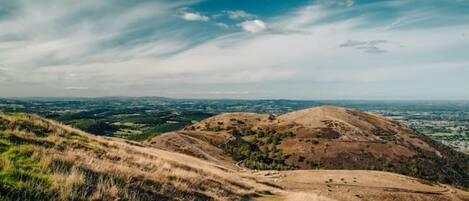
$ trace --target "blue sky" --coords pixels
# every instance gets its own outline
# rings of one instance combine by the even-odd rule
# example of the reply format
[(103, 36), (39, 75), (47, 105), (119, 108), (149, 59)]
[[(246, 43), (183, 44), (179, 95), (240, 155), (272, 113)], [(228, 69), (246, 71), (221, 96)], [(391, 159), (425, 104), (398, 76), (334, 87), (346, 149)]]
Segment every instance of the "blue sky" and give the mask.
[(300, 0), (296, 1), (270, 0), (195, 1), (113, 0), (96, 1), (92, 0), (71, 1), (53, 0), (0, 0), (0, 97), (49, 96), (160, 96), (194, 98), (244, 98), (249, 99), (272, 98), (303, 99), (469, 99), (469, 0), (372, 1), (368, 0)]

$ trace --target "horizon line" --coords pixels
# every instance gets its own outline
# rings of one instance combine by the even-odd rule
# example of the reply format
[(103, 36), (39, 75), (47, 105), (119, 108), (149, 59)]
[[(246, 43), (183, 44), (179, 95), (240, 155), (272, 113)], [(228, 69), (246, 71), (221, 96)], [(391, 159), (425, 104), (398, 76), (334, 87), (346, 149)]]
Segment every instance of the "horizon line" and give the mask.
[(344, 98), (328, 98), (308, 99), (286, 98), (227, 98), (229, 97), (223, 98), (209, 98), (187, 97), (180, 97), (158, 96), (126, 96), (121, 95), (117, 96), (36, 96), (14, 97), (0, 97), (0, 99), (15, 100), (28, 99), (32, 100), (43, 99), (103, 99), (108, 98), (112, 99), (112, 98), (116, 99), (121, 98), (136, 98), (134, 99), (143, 98), (159, 98), (163, 99), (186, 100), (210, 100), (214, 101), (219, 100), (230, 100), (253, 101), (276, 101), (280, 100), (293, 101), (451, 101), (449, 102), (456, 101), (469, 101), (469, 99), (408, 99), (404, 98), (400, 99), (366, 99)]

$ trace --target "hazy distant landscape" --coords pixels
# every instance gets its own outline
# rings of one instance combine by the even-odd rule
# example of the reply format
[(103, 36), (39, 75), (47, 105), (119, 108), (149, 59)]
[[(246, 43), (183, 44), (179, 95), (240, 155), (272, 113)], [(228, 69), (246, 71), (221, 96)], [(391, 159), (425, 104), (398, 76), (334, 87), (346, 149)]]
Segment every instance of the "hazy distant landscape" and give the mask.
[(301, 109), (324, 105), (334, 105), (379, 114), (407, 125), (419, 132), (427, 135), (436, 140), (451, 146), (460, 151), (469, 153), (469, 101), (359, 101), (353, 100), (347, 101), (343, 100), (339, 101), (273, 100), (232, 100), (226, 99), (214, 100), (184, 99), (175, 99), (159, 97), (109, 97), (107, 98), (33, 98), (11, 99), (0, 99), (0, 112), (17, 112), (32, 113), (56, 120), (94, 134), (116, 137), (133, 140), (143, 140), (161, 133), (177, 130), (208, 117), (227, 112), (247, 112), (264, 113), (277, 115)]

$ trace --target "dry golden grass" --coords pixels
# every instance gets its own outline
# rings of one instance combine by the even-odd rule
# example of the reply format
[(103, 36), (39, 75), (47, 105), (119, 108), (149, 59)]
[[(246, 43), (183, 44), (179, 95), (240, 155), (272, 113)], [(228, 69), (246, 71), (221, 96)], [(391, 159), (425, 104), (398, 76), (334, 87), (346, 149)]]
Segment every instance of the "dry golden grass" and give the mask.
[[(254, 194), (258, 191), (272, 190), (272, 188), (256, 182), (255, 178), (249, 175), (240, 174), (219, 165), (181, 154), (169, 152), (142, 145), (138, 143), (114, 138), (94, 136), (84, 132), (56, 122), (29, 115), (13, 116), (0, 114), (0, 118), (7, 121), (8, 132), (16, 138), (27, 140), (29, 144), (20, 146), (33, 152), (32, 157), (39, 159), (38, 164), (49, 182), (47, 191), (57, 196), (56, 200), (68, 200), (72, 198), (79, 200), (214, 200), (237, 200)], [(21, 126), (25, 122), (47, 130), (47, 135), (38, 135)], [(1, 159), (2, 169), (12, 168), (8, 161)]]
[(286, 190), (275, 196), (265, 196), (266, 198), (255, 199), (256, 201), (275, 200), (301, 201), (306, 200), (331, 201), (374, 201), (378, 200), (383, 201), (465, 201), (469, 199), (469, 192), (454, 188), (448, 185), (444, 185), (436, 183), (428, 183), (418, 179), (397, 174), (377, 171), (355, 170), (298, 170), (289, 172), (275, 171), (264, 171), (255, 173), (260, 180), (272, 182), (282, 187)]

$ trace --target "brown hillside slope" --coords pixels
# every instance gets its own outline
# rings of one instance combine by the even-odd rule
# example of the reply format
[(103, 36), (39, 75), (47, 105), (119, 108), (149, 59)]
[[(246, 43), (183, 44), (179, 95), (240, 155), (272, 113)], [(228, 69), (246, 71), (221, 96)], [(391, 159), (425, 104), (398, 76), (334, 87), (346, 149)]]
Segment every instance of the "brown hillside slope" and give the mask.
[(197, 157), (198, 158), (212, 162), (222, 165), (227, 166), (234, 168), (235, 161), (225, 154), (222, 149), (214, 146), (203, 140), (193, 137), (179, 133), (173, 132), (160, 135), (157, 139), (151, 141), (150, 146), (168, 151), (174, 152), (178, 152)]
[[(0, 114), (0, 200), (14, 201), (89, 200), (159, 200), (253, 200), (280, 200), (284, 201), (325, 200), (329, 201), (368, 200), (418, 201), (437, 200), (465, 201), (469, 197), (468, 193), (451, 187), (437, 184), (422, 183), (412, 178), (399, 175), (380, 172), (358, 171), (319, 171), (315, 170), (282, 172), (276, 171), (261, 172), (241, 171), (222, 164), (202, 154), (207, 159), (203, 160), (182, 154), (165, 151), (139, 143), (120, 139), (94, 136), (73, 128), (36, 116), (21, 114)], [(168, 135), (166, 139), (191, 143), (203, 148), (209, 146), (197, 139), (186, 136)], [(176, 143), (169, 144), (174, 147), (180, 146)]]
[[(370, 170), (383, 170), (431, 180), (460, 185), (469, 187), (469, 157), (464, 154), (454, 151), (448, 147), (414, 131), (405, 126), (377, 115), (348, 109), (329, 106), (322, 106), (288, 113), (277, 117), (251, 113), (231, 113), (215, 116), (190, 126), (176, 133), (204, 140), (217, 148), (220, 148), (237, 161), (241, 161), (244, 166), (255, 169), (331, 169)], [(161, 139), (157, 137), (149, 141), (155, 143)]]

